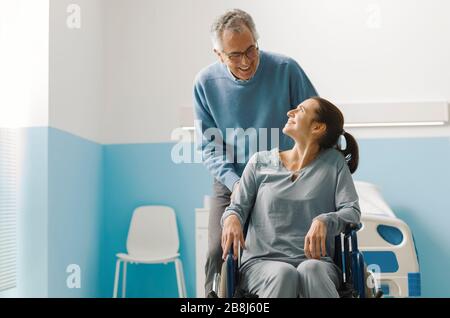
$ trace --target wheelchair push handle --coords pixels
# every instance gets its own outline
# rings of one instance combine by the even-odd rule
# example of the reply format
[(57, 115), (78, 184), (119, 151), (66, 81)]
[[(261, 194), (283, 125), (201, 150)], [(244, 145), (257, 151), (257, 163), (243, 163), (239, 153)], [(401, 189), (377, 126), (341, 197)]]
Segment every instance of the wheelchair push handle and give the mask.
[(344, 230), (343, 234), (346, 235), (350, 234), (353, 231), (357, 232), (358, 231), (362, 228), (362, 224), (360, 223), (351, 223), (347, 224)]

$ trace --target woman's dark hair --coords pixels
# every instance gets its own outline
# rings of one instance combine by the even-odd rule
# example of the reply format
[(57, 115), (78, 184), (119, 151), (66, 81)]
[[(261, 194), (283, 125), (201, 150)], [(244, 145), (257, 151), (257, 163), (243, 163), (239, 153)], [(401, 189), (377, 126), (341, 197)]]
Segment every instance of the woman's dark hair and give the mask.
[[(356, 171), (359, 161), (359, 150), (358, 145), (354, 137), (343, 129), (344, 121), (343, 113), (333, 104), (327, 100), (320, 97), (312, 97), (312, 99), (316, 101), (318, 105), (316, 109), (316, 122), (325, 123), (327, 128), (325, 133), (318, 141), (321, 150), (327, 149), (333, 147), (342, 153), (345, 158), (350, 170), (352, 174)], [(346, 142), (346, 149), (340, 149), (338, 145), (338, 140), (341, 135), (344, 135)]]

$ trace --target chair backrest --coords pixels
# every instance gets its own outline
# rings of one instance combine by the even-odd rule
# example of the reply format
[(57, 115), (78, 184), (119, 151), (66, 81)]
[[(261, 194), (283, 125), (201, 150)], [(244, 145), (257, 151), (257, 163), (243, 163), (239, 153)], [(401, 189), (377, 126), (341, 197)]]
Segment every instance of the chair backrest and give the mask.
[(162, 257), (178, 253), (179, 247), (179, 239), (175, 213), (172, 208), (165, 206), (142, 206), (135, 209), (130, 225), (127, 241), (127, 251), (129, 255), (141, 257)]

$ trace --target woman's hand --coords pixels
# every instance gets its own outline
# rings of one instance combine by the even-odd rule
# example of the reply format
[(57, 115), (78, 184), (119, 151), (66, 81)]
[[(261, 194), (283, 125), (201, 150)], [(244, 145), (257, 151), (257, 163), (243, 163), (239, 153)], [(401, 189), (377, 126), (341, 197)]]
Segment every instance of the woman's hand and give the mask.
[(308, 258), (320, 259), (321, 256), (326, 256), (326, 237), (327, 231), (326, 224), (322, 221), (316, 219), (313, 222), (305, 238), (304, 250), (307, 257)]
[(222, 258), (225, 260), (228, 253), (230, 249), (231, 245), (233, 245), (233, 256), (236, 261), (238, 254), (238, 245), (240, 241), (242, 248), (245, 248), (244, 239), (242, 228), (239, 220), (236, 215), (231, 214), (231, 215), (225, 218), (224, 222), (224, 226), (222, 232), (222, 244), (223, 253)]

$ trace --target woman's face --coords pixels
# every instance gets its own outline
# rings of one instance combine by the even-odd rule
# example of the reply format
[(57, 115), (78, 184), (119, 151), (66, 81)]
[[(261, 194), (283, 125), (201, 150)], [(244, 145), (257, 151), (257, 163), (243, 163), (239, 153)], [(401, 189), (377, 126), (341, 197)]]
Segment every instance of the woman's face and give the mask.
[(295, 140), (308, 140), (312, 137), (313, 124), (319, 124), (315, 121), (316, 107), (318, 107), (317, 102), (313, 99), (307, 99), (297, 106), (297, 108), (291, 110), (287, 113), (288, 119), (283, 129), (283, 133), (289, 136)]

